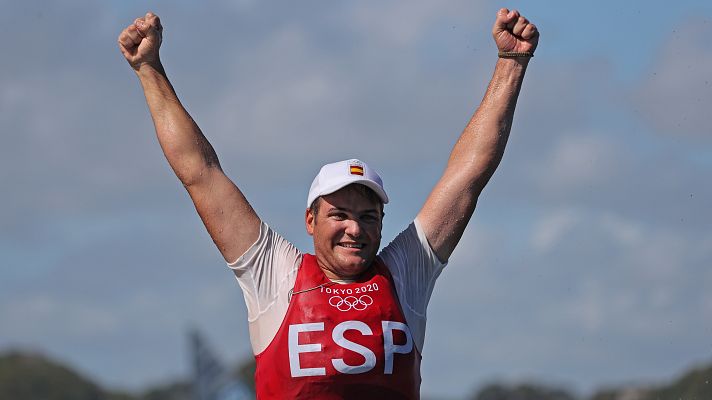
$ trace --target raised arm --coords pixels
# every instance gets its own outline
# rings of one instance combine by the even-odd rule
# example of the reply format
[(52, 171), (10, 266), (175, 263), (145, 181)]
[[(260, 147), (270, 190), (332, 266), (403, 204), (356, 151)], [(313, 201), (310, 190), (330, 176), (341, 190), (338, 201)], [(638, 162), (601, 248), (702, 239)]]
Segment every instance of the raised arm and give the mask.
[[(503, 155), (510, 131), (517, 100), (530, 57), (506, 57), (497, 59), (494, 73), (483, 99), (453, 148), (444, 173), (428, 197), (417, 217), (431, 246), (440, 260), (444, 261), (448, 259), (461, 237), (473, 213), (479, 196), (496, 169)], [(537, 28), (515, 10), (501, 9), (497, 14), (492, 33), (499, 52), (526, 52), (533, 53), (538, 43), (539, 35)]]
[(225, 259), (230, 262), (241, 256), (258, 237), (260, 221), (255, 212), (238, 188), (222, 171), (216, 153), (197, 125), (181, 104), (167, 76), (160, 60), (159, 51), (162, 40), (162, 28), (159, 17), (149, 12), (122, 31), (118, 38), (119, 48), (140, 80), (153, 121), (161, 148), (171, 167), (188, 192), (206, 228)]

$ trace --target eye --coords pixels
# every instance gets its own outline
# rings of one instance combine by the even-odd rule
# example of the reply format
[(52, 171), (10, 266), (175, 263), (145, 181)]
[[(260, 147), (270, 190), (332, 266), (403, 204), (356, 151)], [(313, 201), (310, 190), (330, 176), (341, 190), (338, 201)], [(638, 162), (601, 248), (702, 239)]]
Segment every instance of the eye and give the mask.
[(369, 223), (374, 223), (378, 222), (379, 219), (378, 216), (377, 216), (373, 214), (366, 214), (361, 217), (362, 222), (363, 221)]
[(338, 221), (342, 221), (346, 219), (347, 219), (347, 215), (344, 213), (333, 213), (329, 215), (329, 217)]

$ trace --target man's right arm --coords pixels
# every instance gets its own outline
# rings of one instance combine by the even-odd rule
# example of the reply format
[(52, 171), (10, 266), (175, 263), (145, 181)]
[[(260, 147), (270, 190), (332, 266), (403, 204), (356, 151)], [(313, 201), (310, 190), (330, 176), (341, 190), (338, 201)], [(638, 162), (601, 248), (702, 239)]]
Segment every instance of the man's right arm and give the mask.
[(180, 103), (160, 61), (159, 50), (162, 39), (162, 28), (158, 17), (149, 12), (122, 31), (118, 39), (120, 49), (140, 80), (153, 121), (161, 148), (171, 167), (188, 192), (207, 230), (226, 261), (232, 262), (242, 255), (258, 238), (260, 227), (260, 219), (239, 189), (222, 171), (216, 153), (197, 125)]

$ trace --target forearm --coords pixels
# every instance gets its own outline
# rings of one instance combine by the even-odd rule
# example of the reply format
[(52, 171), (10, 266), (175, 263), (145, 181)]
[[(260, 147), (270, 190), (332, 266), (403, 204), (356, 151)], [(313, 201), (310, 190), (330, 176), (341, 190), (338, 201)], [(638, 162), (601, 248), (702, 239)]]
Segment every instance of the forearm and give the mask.
[(448, 170), (460, 175), (460, 179), (466, 179), (469, 187), (478, 195), (486, 185), (501, 161), (509, 136), (517, 101), (529, 59), (523, 58), (514, 59), (506, 58), (498, 58), (494, 73), (483, 99), (480, 105), (467, 125), (452, 152), (448, 164)]
[(172, 169), (184, 185), (189, 186), (196, 182), (203, 174), (204, 169), (212, 167), (220, 168), (216, 153), (197, 125), (180, 102), (160, 63), (156, 66), (143, 65), (136, 72), (142, 86), (160, 145)]

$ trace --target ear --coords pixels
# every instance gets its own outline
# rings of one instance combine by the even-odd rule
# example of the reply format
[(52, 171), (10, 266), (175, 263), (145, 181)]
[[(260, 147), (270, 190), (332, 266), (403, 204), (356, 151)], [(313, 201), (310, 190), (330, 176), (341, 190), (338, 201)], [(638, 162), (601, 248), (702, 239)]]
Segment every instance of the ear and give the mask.
[(315, 217), (311, 210), (311, 208), (307, 208), (305, 212), (305, 224), (307, 233), (311, 236), (313, 236), (314, 231)]

